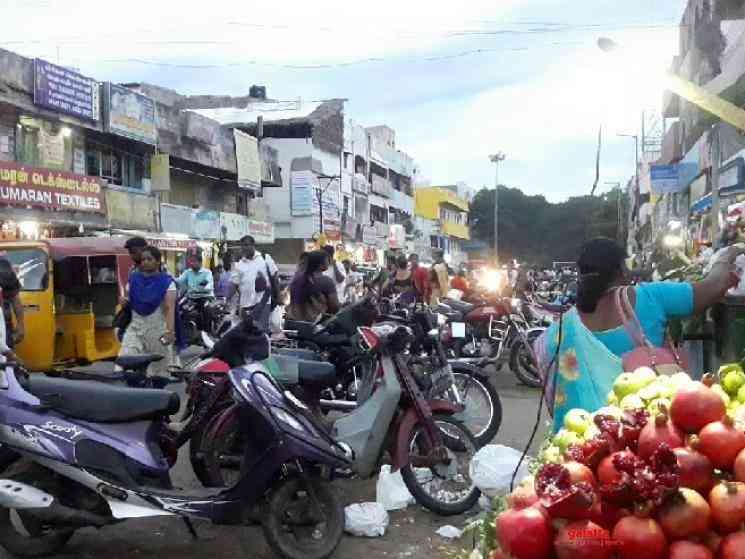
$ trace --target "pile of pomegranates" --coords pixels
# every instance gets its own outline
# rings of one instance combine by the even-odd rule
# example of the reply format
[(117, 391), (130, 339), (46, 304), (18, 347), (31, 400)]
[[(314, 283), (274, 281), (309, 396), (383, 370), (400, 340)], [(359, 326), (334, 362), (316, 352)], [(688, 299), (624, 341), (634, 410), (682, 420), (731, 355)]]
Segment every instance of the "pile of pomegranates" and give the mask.
[(691, 381), (680, 386), (668, 404), (658, 403), (655, 408), (627, 409), (620, 414), (595, 413), (592, 417), (594, 437), (567, 446), (560, 461), (546, 462), (507, 497), (507, 508), (496, 517), (493, 527), (498, 549), (490, 551), (489, 559), (745, 559), (745, 425), (729, 416), (721, 397), (708, 383)]

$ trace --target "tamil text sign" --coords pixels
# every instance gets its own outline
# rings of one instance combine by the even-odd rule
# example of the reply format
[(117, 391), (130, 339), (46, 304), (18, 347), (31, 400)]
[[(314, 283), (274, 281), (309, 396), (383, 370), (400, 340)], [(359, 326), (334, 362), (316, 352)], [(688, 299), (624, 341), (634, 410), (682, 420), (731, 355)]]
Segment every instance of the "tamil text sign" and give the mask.
[(156, 109), (154, 100), (124, 87), (107, 83), (105, 99), (107, 119), (107, 128), (109, 132), (135, 140), (153, 145), (157, 143), (157, 132)]
[(295, 171), (291, 173), (291, 196), (292, 216), (308, 216), (314, 214), (314, 204), (316, 183), (314, 175), (312, 171)]
[(80, 118), (95, 121), (99, 121), (99, 87), (96, 81), (66, 68), (52, 64), (40, 59), (34, 59), (34, 103), (39, 106)]
[(261, 165), (259, 157), (258, 142), (256, 138), (234, 128), (234, 136), (236, 155), (238, 183), (241, 188), (257, 189), (261, 187)]
[(687, 163), (666, 165), (650, 165), (650, 179), (652, 192), (659, 195), (679, 192), (685, 189), (695, 177), (698, 173), (698, 166), (694, 164)]
[(99, 179), (70, 173), (22, 166), (16, 163), (0, 161), (0, 204), (7, 204), (15, 206), (30, 206), (53, 210), (75, 211), (106, 214), (105, 195)]

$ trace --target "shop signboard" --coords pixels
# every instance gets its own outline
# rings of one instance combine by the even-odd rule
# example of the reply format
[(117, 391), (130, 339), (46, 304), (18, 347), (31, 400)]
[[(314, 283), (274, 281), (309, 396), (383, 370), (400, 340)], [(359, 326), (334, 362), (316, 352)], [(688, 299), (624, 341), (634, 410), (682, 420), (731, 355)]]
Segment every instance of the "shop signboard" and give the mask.
[(373, 246), (377, 245), (378, 236), (375, 228), (371, 226), (364, 226), (362, 230), (362, 240), (364, 244)]
[(394, 249), (400, 249), (405, 248), (406, 238), (405, 230), (403, 225), (393, 224), (395, 225), (390, 225), (388, 239), (388, 244), (389, 248)]
[(0, 161), (0, 204), (24, 207), (28, 206), (59, 211), (73, 211), (106, 214), (106, 201), (103, 188), (99, 178), (58, 171), (54, 171), (24, 166), (14, 162)]
[(272, 223), (261, 221), (252, 220), (248, 219), (248, 234), (254, 237), (256, 244), (274, 244), (274, 228)]
[(155, 226), (156, 207), (154, 198), (141, 194), (136, 194), (129, 190), (120, 190), (112, 188), (106, 188), (106, 198), (109, 220), (111, 226), (129, 229), (147, 230), (153, 230)]
[(191, 234), (192, 208), (181, 206), (161, 203), (160, 208), (161, 230), (168, 233), (185, 235), (190, 236)]
[(109, 83), (105, 83), (105, 101), (106, 127), (109, 132), (141, 142), (153, 145), (157, 144), (157, 133), (156, 108), (154, 100), (124, 87)]
[(698, 173), (698, 166), (692, 163), (681, 163), (683, 164), (661, 165), (650, 165), (650, 176), (652, 191), (656, 194), (668, 194), (680, 192), (686, 188)]
[(34, 59), (34, 104), (61, 113), (88, 120), (98, 121), (100, 112), (99, 99), (99, 85), (94, 79), (86, 77), (67, 68), (55, 65), (40, 59)]
[(261, 163), (259, 157), (258, 142), (256, 138), (234, 128), (234, 136), (236, 155), (238, 182), (239, 187), (249, 189), (257, 189), (261, 187)]
[(220, 239), (221, 233), (219, 215), (218, 211), (204, 210), (194, 210), (191, 217), (191, 236), (198, 239)]
[(291, 174), (291, 208), (293, 217), (306, 216), (311, 216), (314, 212), (315, 186), (315, 177), (312, 171), (293, 171)]
[(230, 241), (239, 241), (244, 235), (249, 235), (253, 236), (257, 244), (272, 244), (274, 241), (274, 228), (272, 223), (264, 221), (252, 219), (242, 215), (231, 213), (221, 212), (219, 216), (220, 224), (225, 240)]
[(161, 153), (151, 156), (151, 190), (154, 192), (165, 192), (170, 191), (170, 156), (166, 153)]

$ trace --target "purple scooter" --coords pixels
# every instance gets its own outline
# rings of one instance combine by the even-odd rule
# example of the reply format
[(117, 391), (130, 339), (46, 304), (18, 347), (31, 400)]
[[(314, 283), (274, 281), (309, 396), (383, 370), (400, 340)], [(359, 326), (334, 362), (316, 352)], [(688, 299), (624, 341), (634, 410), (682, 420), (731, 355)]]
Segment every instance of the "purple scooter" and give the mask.
[[(179, 395), (163, 390), (126, 388), (93, 381), (66, 380), (27, 374), (19, 365), (0, 365), (0, 466), (8, 466), (0, 478), (0, 546), (17, 557), (37, 557), (58, 552), (79, 527), (100, 527), (132, 518), (170, 515), (182, 517), (193, 536), (197, 537), (189, 517), (207, 519), (217, 524), (245, 524), (259, 509), (265, 537), (276, 555), (290, 559), (319, 559), (331, 556), (344, 532), (344, 508), (329, 483), (336, 469), (351, 468), (352, 451), (333, 441), (315, 421), (303, 404), (280, 388), (260, 361), (249, 359), (247, 365), (229, 372), (233, 397), (240, 406), (241, 423), (247, 443), (238, 481), (228, 489), (205, 490), (190, 496), (172, 487), (168, 463), (158, 443), (169, 416), (179, 411)], [(257, 332), (257, 345), (266, 344), (257, 354), (268, 354), (268, 338)]]

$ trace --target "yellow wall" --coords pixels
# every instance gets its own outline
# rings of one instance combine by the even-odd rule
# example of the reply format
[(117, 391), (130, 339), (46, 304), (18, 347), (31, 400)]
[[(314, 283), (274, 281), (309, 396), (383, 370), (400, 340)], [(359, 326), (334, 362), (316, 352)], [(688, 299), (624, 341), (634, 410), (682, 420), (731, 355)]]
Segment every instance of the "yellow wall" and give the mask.
[(445, 235), (458, 238), (458, 239), (469, 240), (470, 238), (469, 229), (467, 225), (457, 223), (447, 222), (442, 222), (442, 231)]
[(427, 219), (439, 220), (440, 216), (440, 205), (445, 203), (455, 207), (467, 213), (469, 210), (469, 203), (464, 199), (459, 197), (453, 192), (447, 189), (434, 187), (428, 188), (419, 188), (415, 190), (415, 211), (416, 215)]

